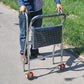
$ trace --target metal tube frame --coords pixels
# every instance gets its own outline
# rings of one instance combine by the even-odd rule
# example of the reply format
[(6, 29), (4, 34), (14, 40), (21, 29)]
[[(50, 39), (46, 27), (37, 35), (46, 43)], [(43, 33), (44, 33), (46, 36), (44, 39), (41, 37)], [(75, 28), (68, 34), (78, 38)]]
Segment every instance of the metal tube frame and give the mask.
[(28, 17), (27, 13), (25, 13), (26, 19), (26, 38), (27, 48), (27, 52), (28, 64), (28, 71), (30, 74), (30, 57), (29, 44), (29, 34), (28, 21)]
[[(25, 56), (27, 50), (27, 52), (28, 64), (28, 72), (30, 73), (30, 56), (29, 45), (30, 41), (29, 43), (29, 34), (28, 21), (28, 16), (26, 12), (25, 11), (26, 23), (26, 37), (24, 50), (24, 56)], [(25, 73), (25, 61), (24, 63), (25, 60), (23, 58), (23, 70)], [(24, 57), (24, 58), (25, 58), (26, 57)], [(30, 75), (30, 76), (31, 76), (32, 75)]]
[[(32, 25), (34, 21), (40, 18), (45, 18), (52, 17), (63, 16), (62, 20), (61, 18), (61, 23), (63, 26), (63, 23), (66, 17), (67, 16), (63, 13), (62, 12), (60, 13), (48, 15), (38, 15), (32, 18), (30, 24), (28, 28), (28, 16), (26, 12), (25, 11), (26, 21), (26, 39), (25, 43), (24, 56), (27, 48), (27, 50), (28, 64), (28, 73), (30, 73), (30, 56), (29, 43), (29, 33), (32, 28)], [(53, 46), (53, 51), (51, 55), (47, 55), (45, 56), (32, 59), (31, 58), (31, 62), (33, 60), (49, 57), (52, 56), (52, 62), (54, 65), (54, 56), (56, 55), (60, 55), (60, 53), (55, 53), (55, 47), (56, 45)], [(63, 42), (62, 40), (61, 43), (61, 63), (63, 63)], [(23, 68), (25, 72), (25, 64), (23, 60)], [(62, 39), (63, 41), (63, 28), (62, 30)], [(31, 44), (32, 44), (32, 43), (31, 42)]]

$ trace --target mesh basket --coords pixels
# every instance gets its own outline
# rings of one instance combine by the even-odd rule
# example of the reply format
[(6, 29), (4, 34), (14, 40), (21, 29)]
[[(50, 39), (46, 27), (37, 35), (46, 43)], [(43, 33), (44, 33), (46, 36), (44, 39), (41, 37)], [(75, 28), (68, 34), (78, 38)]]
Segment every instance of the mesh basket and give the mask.
[(37, 48), (51, 45), (61, 43), (62, 37), (62, 25), (57, 25), (53, 26), (43, 27), (33, 28), (32, 31), (32, 45), (33, 49), (37, 49)]

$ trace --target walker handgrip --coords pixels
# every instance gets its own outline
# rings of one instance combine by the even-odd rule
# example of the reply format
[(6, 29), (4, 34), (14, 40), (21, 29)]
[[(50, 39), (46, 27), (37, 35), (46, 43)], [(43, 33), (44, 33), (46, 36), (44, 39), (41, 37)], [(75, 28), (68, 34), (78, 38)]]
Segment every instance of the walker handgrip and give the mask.
[(60, 9), (60, 13), (63, 13), (62, 9)]

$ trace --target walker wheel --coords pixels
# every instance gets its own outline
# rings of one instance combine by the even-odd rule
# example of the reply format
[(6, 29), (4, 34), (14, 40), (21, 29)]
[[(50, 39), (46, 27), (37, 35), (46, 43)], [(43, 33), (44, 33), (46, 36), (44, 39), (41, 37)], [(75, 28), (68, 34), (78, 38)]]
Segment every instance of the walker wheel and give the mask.
[(28, 79), (33, 77), (33, 72), (29, 72), (31, 73), (25, 73), (25, 77)]
[(65, 64), (62, 64), (62, 68), (64, 69), (65, 68)]
[(60, 69), (62, 69), (62, 65), (58, 65), (58, 69), (62, 70)]

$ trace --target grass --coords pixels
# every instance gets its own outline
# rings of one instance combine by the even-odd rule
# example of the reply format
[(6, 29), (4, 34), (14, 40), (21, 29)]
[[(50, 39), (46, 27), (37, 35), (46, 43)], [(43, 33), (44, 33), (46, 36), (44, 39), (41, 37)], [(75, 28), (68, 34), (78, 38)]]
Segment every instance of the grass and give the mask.
[[(63, 4), (63, 10), (65, 11), (63, 11), (66, 15), (67, 16), (63, 26), (64, 42), (65, 43), (70, 44), (68, 45), (73, 45), (75, 48), (76, 46), (75, 51), (78, 53), (84, 55), (84, 11), (83, 13), (84, 9), (84, 0), (61, 0), (62, 6)], [(55, 1), (54, 3), (54, 0), (44, 0), (43, 13), (44, 14), (53, 14), (57, 13)], [(55, 17), (57, 18), (49, 18), (49, 19), (47, 18), (43, 20), (43, 26), (52, 25), (59, 24), (60, 22), (59, 17)], [(18, 10), (18, 0), (0, 0), (1, 1), (5, 4), (10, 6), (10, 7), (15, 9)]]
[(6, 5), (7, 5), (16, 10), (18, 10), (18, 0), (0, 0), (2, 2)]
[(79, 1), (81, 0), (63, 0), (63, 5), (66, 1), (66, 6), (64, 6), (64, 12), (66, 13), (67, 17), (67, 18), (64, 25), (64, 42), (65, 42), (70, 45), (72, 45), (76, 47), (75, 50), (77, 53), (84, 55), (84, 11), (83, 13), (84, 9), (84, 4), (83, 6), (84, 0)]

